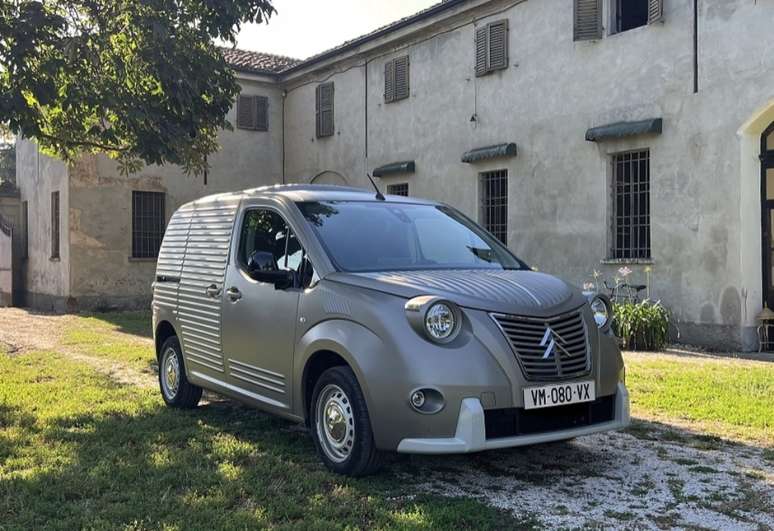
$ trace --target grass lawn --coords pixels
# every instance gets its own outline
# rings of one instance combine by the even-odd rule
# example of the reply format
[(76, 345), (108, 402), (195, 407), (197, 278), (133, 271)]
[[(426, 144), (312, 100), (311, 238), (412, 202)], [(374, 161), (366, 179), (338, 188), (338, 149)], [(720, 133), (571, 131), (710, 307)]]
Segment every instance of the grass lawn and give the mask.
[(774, 363), (741, 360), (626, 353), (627, 379), (633, 416), (668, 423), (676, 423), (696, 431), (729, 439), (755, 442), (774, 447)]
[[(0, 353), (0, 529), (60, 528), (195, 529), (262, 527), (295, 529), (336, 528), (429, 528), (435, 529), (532, 527), (533, 519), (522, 521), (476, 500), (430, 496), (412, 490), (414, 472), (404, 459), (379, 476), (354, 481), (328, 473), (317, 458), (310, 438), (292, 424), (225, 401), (207, 404), (190, 413), (165, 408), (156, 389), (120, 384), (83, 362), (57, 352), (42, 352)], [(772, 447), (774, 364), (649, 355), (627, 355), (627, 376), (634, 416), (678, 424), (712, 435), (755, 442)], [(149, 374), (154, 363), (147, 312), (68, 317), (62, 336), (64, 349), (112, 360)]]
[(414, 495), (393, 473), (363, 480), (349, 480), (328, 473), (319, 462), (309, 437), (287, 423), (226, 402), (207, 405), (189, 413), (166, 409), (155, 391), (117, 384), (87, 366), (51, 352), (27, 353), (15, 356), (0, 355), (0, 529), (78, 528), (177, 529), (201, 529), (262, 527), (295, 529), (360, 528), (502, 528), (522, 525), (511, 516), (474, 500)]

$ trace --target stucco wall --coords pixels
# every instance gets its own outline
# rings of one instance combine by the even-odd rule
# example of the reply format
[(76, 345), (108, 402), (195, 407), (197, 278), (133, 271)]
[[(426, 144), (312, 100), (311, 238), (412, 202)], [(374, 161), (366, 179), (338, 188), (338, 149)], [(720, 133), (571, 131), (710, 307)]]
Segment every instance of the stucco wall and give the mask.
[[(281, 148), (282, 142), (282, 99), (280, 87), (241, 79), (243, 93), (269, 96), (269, 130), (265, 132), (243, 130), (223, 131), (219, 136), (221, 150), (211, 156), (206, 186), (203, 176), (185, 175), (180, 168), (173, 166), (150, 166), (131, 176), (123, 176), (114, 162), (104, 156), (86, 157), (73, 167), (70, 183), (72, 232), (72, 296), (81, 308), (141, 307), (149, 304), (151, 296), (150, 286), (155, 272), (155, 260), (131, 259), (132, 231), (132, 191), (158, 191), (166, 193), (166, 215), (168, 220), (179, 206), (202, 196), (280, 182), (282, 178)], [(227, 116), (231, 123), (236, 124), (235, 108)]]
[[(350, 69), (335, 76), (337, 137), (314, 142), (314, 82), (290, 92), (287, 137), (288, 174), (311, 173), (332, 167), (346, 174), (400, 160), (417, 160), (414, 175), (384, 178), (384, 183), (410, 182), (410, 193), (447, 202), (478, 218), (478, 172), (494, 169), (509, 170), (509, 246), (530, 264), (580, 285), (596, 269), (612, 278), (620, 264), (607, 264), (610, 215), (610, 153), (647, 147), (651, 154), (652, 296), (670, 306), (679, 322), (683, 338), (691, 342), (752, 346), (754, 318), (761, 306), (759, 181), (753, 176), (742, 180), (739, 128), (771, 98), (774, 75), (770, 21), (774, 19), (774, 3), (739, 0), (700, 3), (700, 92), (693, 95), (693, 1), (665, 0), (665, 22), (610, 36), (594, 43), (572, 41), (572, 1), (540, 0), (510, 6), (506, 2), (490, 4), (489, 10), (505, 9), (494, 15), (452, 19), (403, 43), (379, 49), (352, 62), (361, 65), (368, 60), (368, 159), (352, 124), (364, 124), (364, 66), (340, 65), (335, 70)], [(476, 79), (473, 68), (475, 26), (503, 18), (509, 18), (509, 69)], [(664, 117), (664, 134), (596, 144), (584, 141), (584, 133), (590, 127), (623, 120), (651, 118)], [(384, 62), (407, 52), (410, 56), (410, 99), (386, 105), (383, 100)], [(459, 162), (462, 154), (469, 149), (504, 142), (517, 142), (519, 157), (470, 165)], [(632, 280), (645, 281), (644, 264), (635, 264)], [(288, 83), (319, 81), (323, 73)], [(753, 191), (742, 204), (742, 189)]]
[[(68, 310), (70, 264), (69, 229), (68, 207), (69, 203), (68, 169), (62, 161), (40, 154), (35, 143), (19, 138), (16, 145), (17, 185), (20, 191), (20, 200), (28, 202), (28, 258), (23, 264), (25, 272), (24, 287), (25, 291), (24, 302), (41, 309), (60, 311)], [(60, 258), (51, 259), (51, 195), (52, 191), (58, 191), (60, 196)]]

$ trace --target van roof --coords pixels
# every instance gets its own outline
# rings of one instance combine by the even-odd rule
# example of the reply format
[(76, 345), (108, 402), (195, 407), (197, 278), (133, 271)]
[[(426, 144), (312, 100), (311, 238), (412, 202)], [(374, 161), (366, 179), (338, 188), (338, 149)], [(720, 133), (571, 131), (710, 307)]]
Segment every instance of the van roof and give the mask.
[[(292, 201), (377, 201), (374, 191), (369, 189), (343, 186), (329, 185), (299, 184), (278, 184), (249, 189), (239, 192), (217, 194), (204, 197), (189, 203), (189, 205), (197, 205), (229, 199), (246, 199), (276, 195), (281, 195)], [(420, 200), (403, 196), (389, 195), (384, 195), (390, 202), (422, 203), (435, 204), (435, 202), (427, 200)]]

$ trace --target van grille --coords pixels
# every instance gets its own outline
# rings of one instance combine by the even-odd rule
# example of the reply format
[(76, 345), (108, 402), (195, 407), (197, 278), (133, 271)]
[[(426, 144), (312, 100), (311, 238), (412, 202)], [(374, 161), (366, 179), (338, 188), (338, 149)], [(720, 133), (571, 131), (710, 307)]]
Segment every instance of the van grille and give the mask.
[[(571, 313), (545, 319), (497, 314), (491, 315), (505, 335), (510, 344), (526, 378), (533, 381), (552, 381), (570, 379), (585, 375), (591, 372), (587, 329), (581, 309)], [(555, 348), (549, 349), (553, 340)]]

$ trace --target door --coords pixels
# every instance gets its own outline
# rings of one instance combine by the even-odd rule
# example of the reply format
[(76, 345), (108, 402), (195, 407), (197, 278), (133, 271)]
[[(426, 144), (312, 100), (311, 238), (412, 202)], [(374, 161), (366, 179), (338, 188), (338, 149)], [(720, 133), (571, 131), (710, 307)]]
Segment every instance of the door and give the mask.
[(761, 179), (762, 243), (763, 269), (763, 287), (764, 301), (770, 308), (774, 308), (774, 177), (774, 123), (762, 135), (761, 157), (762, 175)]
[(229, 384), (238, 388), (242, 394), (271, 408), (288, 409), (292, 406), (291, 378), (298, 304), (301, 291), (294, 287), (279, 290), (272, 284), (257, 282), (248, 276), (245, 265), (253, 252), (267, 252), (273, 255), (278, 269), (298, 271), (303, 261), (303, 250), (282, 216), (276, 210), (265, 208), (250, 208), (245, 210), (240, 222), (239, 239), (235, 247), (235, 254), (229, 265), (225, 284), (222, 322), (224, 351), (228, 370)]

